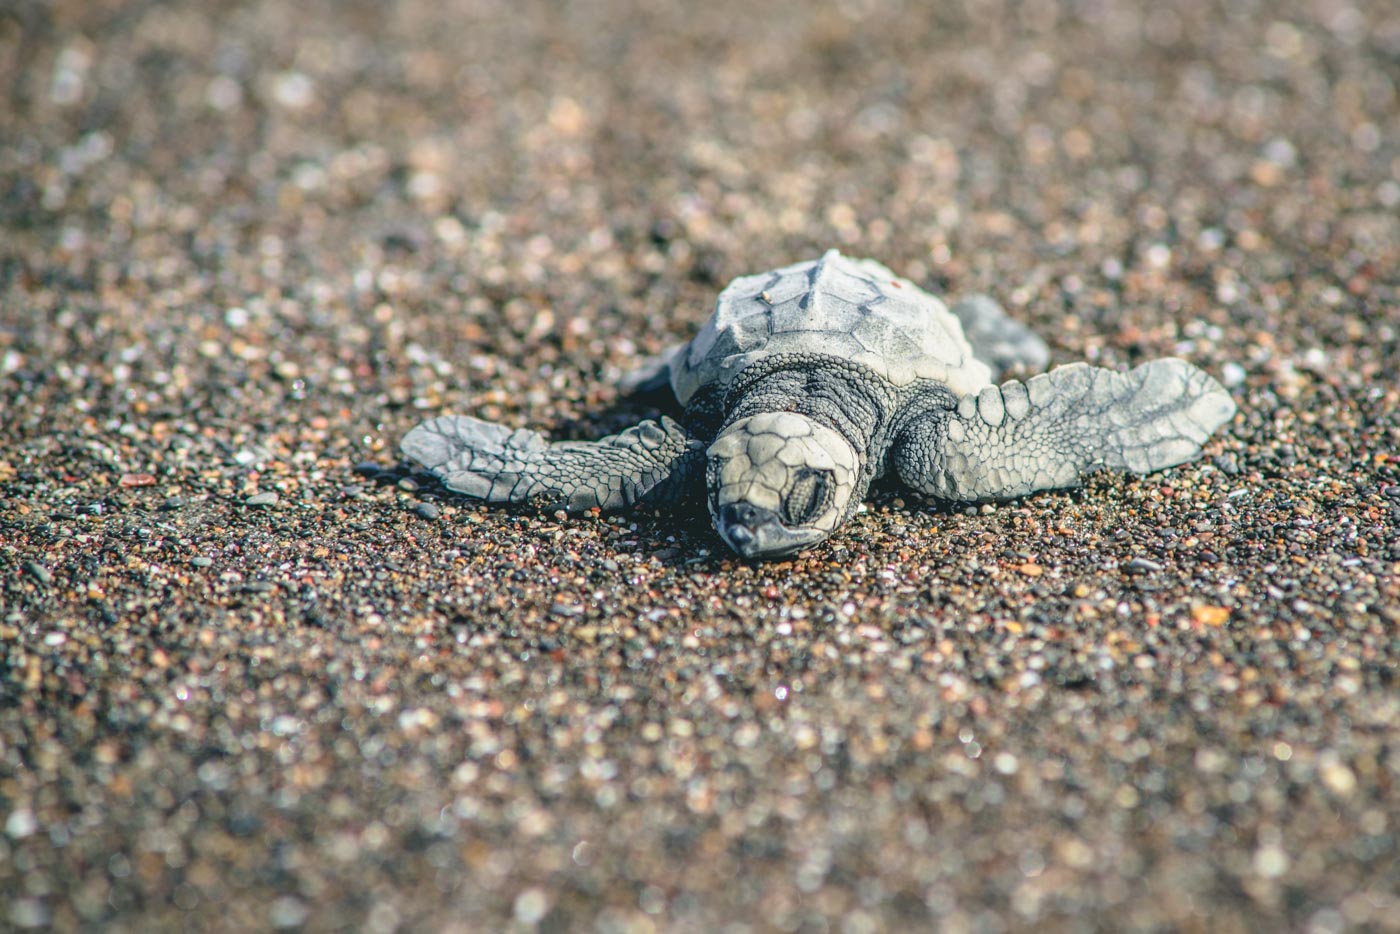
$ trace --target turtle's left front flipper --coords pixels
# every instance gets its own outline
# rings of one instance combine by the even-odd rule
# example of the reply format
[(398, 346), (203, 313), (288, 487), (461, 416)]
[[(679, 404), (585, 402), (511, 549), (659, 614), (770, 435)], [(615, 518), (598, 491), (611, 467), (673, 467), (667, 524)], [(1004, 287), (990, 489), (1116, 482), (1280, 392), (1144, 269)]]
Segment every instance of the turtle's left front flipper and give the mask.
[(444, 416), (424, 422), (408, 433), (401, 443), (402, 454), (436, 474), (449, 489), (493, 504), (540, 504), (578, 513), (596, 507), (614, 511), (641, 503), (681, 497), (687, 484), (699, 483), (704, 471), (704, 446), (670, 418), (644, 422), (618, 434), (592, 442), (572, 441), (550, 443), (541, 433), (523, 429), (518, 430), (466, 416)]
[(1171, 358), (1152, 361), (1124, 374), (1079, 363), (1063, 366), (1024, 382), (1012, 381), (961, 397), (954, 410), (930, 408), (912, 422), (895, 444), (894, 465), (903, 482), (921, 493), (955, 501), (1004, 500), (1041, 490), (1071, 487), (1093, 469), (1110, 468), (1146, 474), (1195, 459), (1209, 436), (1235, 414), (1235, 403), (1216, 380), (1183, 360)]

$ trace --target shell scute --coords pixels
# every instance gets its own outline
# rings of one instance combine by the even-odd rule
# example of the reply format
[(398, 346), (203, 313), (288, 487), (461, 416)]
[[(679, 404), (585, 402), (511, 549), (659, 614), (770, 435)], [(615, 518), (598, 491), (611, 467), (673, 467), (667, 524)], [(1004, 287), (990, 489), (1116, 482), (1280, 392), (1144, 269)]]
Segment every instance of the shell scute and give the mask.
[(767, 355), (783, 353), (817, 353), (855, 361), (900, 386), (921, 378), (944, 381), (956, 392), (974, 392), (992, 381), (988, 367), (975, 358), (955, 316), (936, 298), (872, 260), (851, 259), (832, 249), (820, 259), (734, 280), (720, 295), (714, 313), (672, 369), (672, 386), (683, 405), (700, 389), (716, 383), (726, 387), (743, 368)]

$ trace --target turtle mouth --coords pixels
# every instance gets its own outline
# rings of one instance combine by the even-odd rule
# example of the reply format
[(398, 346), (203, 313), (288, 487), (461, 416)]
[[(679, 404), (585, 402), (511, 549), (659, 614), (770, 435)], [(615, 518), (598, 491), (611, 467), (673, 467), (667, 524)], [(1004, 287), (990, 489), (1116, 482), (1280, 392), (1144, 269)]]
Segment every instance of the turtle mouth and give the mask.
[(820, 541), (825, 537), (825, 533), (816, 529), (793, 529), (785, 526), (775, 512), (747, 503), (731, 503), (720, 508), (714, 515), (715, 528), (727, 545), (744, 558), (767, 558), (785, 556)]

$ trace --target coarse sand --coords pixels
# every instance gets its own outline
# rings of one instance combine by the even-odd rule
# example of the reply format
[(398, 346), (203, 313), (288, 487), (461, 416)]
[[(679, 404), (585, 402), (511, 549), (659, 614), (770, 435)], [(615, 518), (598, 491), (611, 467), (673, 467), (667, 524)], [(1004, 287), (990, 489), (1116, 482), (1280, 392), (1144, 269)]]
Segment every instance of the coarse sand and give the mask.
[[(0, 6), (0, 927), (105, 930), (625, 931), (1400, 930), (1400, 6), (1378, 0), (656, 2), (10, 0)], [(692, 334), (729, 278), (812, 257), (829, 247), (878, 260), (936, 293), (989, 292), (1050, 340), (1054, 359), (1121, 367), (1175, 353), (1226, 383), (1240, 411), (1198, 462), (1146, 478), (1097, 475), (1081, 490), (956, 511), (883, 492), (826, 544), (779, 563), (735, 561), (695, 512), (582, 517), (479, 509), (398, 464), (397, 440), (425, 416), (458, 411), (568, 437), (597, 437), (653, 413), (617, 397), (616, 380), (642, 358)]]

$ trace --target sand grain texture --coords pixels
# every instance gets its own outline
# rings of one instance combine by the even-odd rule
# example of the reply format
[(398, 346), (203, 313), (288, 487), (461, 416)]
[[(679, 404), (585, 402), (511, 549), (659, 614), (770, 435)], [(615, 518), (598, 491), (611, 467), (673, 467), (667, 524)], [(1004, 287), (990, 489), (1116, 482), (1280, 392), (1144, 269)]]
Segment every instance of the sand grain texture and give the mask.
[[(361, 2), (21, 3), (0, 8), (0, 926), (129, 930), (693, 930), (1068, 929), (1400, 929), (1400, 272), (1400, 9), (1371, 2), (1028, 3), (884, 4)], [(1143, 480), (1114, 477), (995, 509), (949, 512), (883, 494), (829, 543), (793, 560), (754, 566), (731, 560), (701, 516), (555, 517), (479, 510), (395, 465), (398, 438), (425, 416), (458, 411), (573, 437), (598, 437), (654, 412), (616, 406), (615, 380), (642, 357), (692, 334), (729, 278), (817, 255), (829, 246), (876, 259), (939, 293), (990, 292), (1049, 339), (1056, 359), (1120, 367), (1175, 353), (1223, 378), (1241, 411), (1200, 462)]]

